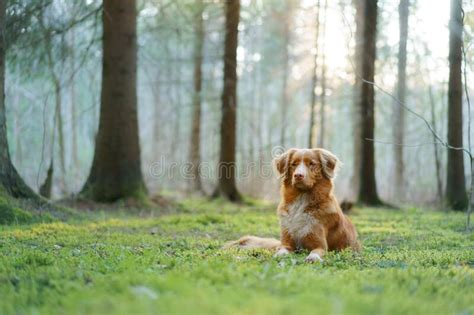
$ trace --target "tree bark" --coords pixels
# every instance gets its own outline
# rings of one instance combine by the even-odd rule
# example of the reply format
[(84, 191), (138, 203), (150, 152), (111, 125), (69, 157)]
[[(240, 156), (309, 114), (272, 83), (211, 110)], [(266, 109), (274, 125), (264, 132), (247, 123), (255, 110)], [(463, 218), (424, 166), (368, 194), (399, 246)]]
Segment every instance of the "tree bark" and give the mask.
[[(405, 136), (405, 118), (406, 114), (405, 109), (397, 104), (394, 105), (394, 118), (393, 131), (394, 143), (401, 144), (394, 146), (395, 167), (394, 172), (394, 181), (396, 198), (403, 200), (405, 191), (404, 190), (404, 161), (403, 157), (404, 149), (403, 145)], [(407, 48), (408, 27), (409, 5), (409, 0), (400, 0), (399, 7), (399, 36), (398, 61), (397, 99), (404, 105), (406, 101), (406, 70)]]
[(222, 115), (220, 131), (221, 135), (220, 144), (220, 155), (218, 169), (218, 186), (213, 196), (222, 196), (231, 201), (236, 202), (240, 202), (242, 198), (236, 187), (236, 151), (237, 97), (237, 74), (236, 70), (237, 62), (236, 54), (238, 43), (238, 29), (240, 10), (240, 5), (239, 0), (226, 0), (225, 5), (225, 14), (226, 18), (225, 25), (225, 31), (224, 72), (224, 77), (222, 99)]
[(103, 7), (103, 53), (101, 99), (99, 128), (91, 171), (82, 191), (85, 196), (97, 201), (110, 202), (129, 197), (140, 199), (147, 193), (143, 180), (141, 170), (140, 152), (137, 111), (137, 93), (136, 88), (137, 66), (136, 19), (136, 5), (135, 0), (104, 0)]
[(25, 198), (39, 201), (40, 199), (25, 183), (20, 176), (12, 163), (9, 151), (7, 135), (5, 102), (5, 22), (6, 0), (0, 0), (0, 94), (0, 174), (0, 195), (6, 194), (7, 195), (14, 198)]
[(200, 170), (201, 162), (201, 148), (200, 144), (201, 132), (201, 114), (202, 84), (202, 67), (204, 43), (205, 32), (204, 28), (203, 13), (204, 6), (202, 0), (197, 0), (196, 2), (197, 10), (195, 18), (195, 31), (194, 54), (194, 92), (193, 103), (192, 124), (190, 142), (190, 159), (192, 170), (191, 190), (199, 192), (202, 192), (202, 187)]
[(316, 106), (317, 98), (317, 94), (316, 90), (318, 82), (318, 63), (319, 43), (320, 21), (320, 0), (318, 0), (317, 4), (316, 27), (315, 44), (314, 49), (315, 47), (314, 63), (312, 73), (311, 91), (310, 116), (309, 131), (308, 144), (308, 148), (313, 148), (315, 145), (314, 140), (315, 118)]
[[(379, 205), (381, 202), (377, 192), (375, 174), (375, 165), (374, 138), (375, 120), (374, 109), (374, 84), (364, 83), (359, 86), (361, 87), (359, 104), (362, 126), (361, 153), (360, 184), (358, 200), (363, 203), (369, 205)], [(363, 79), (373, 83), (374, 75), (376, 52), (377, 7), (377, 0), (366, 0), (364, 7), (364, 15), (365, 19), (363, 29), (364, 42), (362, 46), (361, 56), (361, 75)]]
[[(462, 2), (458, 0), (451, 0), (451, 9), (449, 27), (449, 72), (448, 95), (448, 144), (454, 147), (461, 148), (463, 144), (462, 98), (462, 44), (463, 36), (462, 13)], [(447, 171), (446, 196), (449, 207), (455, 210), (463, 210), (468, 206), (468, 201), (466, 189), (463, 152), (459, 150), (448, 149)]]

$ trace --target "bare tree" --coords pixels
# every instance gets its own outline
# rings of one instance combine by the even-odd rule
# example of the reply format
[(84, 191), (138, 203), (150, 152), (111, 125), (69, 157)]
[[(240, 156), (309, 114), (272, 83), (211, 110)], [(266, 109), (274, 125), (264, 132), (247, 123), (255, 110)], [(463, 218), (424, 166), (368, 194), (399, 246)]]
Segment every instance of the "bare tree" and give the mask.
[(78, 166), (78, 148), (77, 125), (77, 114), (76, 91), (76, 82), (75, 67), (76, 69), (75, 62), (76, 57), (75, 50), (75, 34), (74, 29), (71, 29), (70, 38), (71, 55), (70, 57), (71, 67), (72, 73), (70, 79), (70, 86), (69, 86), (71, 110), (71, 126), (72, 148), (71, 152), (72, 154), (72, 159), (73, 165), (76, 169)]
[[(434, 153), (435, 166), (436, 180), (437, 195), (437, 199), (441, 198), (442, 194), (442, 190), (441, 169), (441, 160), (439, 154), (438, 146), (436, 142), (436, 138), (437, 137), (433, 136), (434, 143), (433, 147)], [(428, 91), (430, 103), (431, 126), (432, 125), (434, 130), (437, 130), (436, 122), (435, 109), (435, 102), (432, 87), (430, 84), (428, 87)]]
[[(377, 205), (381, 204), (377, 191), (375, 175), (375, 156), (373, 139), (374, 139), (375, 116), (374, 97), (374, 86), (365, 82), (359, 85), (360, 89), (360, 98), (358, 104), (360, 112), (362, 137), (360, 140), (361, 146), (360, 185), (358, 199), (362, 203), (370, 205)], [(364, 43), (359, 47), (363, 50), (357, 55), (361, 58), (361, 75), (363, 79), (370, 82), (374, 82), (374, 76), (376, 52), (377, 14), (377, 0), (367, 0), (364, 5), (364, 14), (363, 33)]]
[(283, 53), (282, 60), (283, 68), (282, 77), (281, 100), (280, 109), (281, 107), (281, 114), (280, 145), (284, 147), (286, 140), (287, 125), (288, 107), (290, 106), (288, 86), (288, 81), (290, 74), (290, 62), (291, 22), (292, 16), (293, 4), (292, 0), (285, 0), (285, 6), (286, 10), (283, 14), (282, 30), (283, 46)]
[[(451, 0), (451, 9), (449, 27), (449, 72), (448, 95), (448, 145), (455, 147), (463, 147), (462, 95), (462, 45), (463, 36), (462, 13), (462, 2), (458, 0)], [(455, 210), (461, 210), (467, 207), (468, 202), (465, 183), (464, 162), (463, 152), (459, 150), (451, 150), (448, 150), (446, 196), (449, 207)]]
[(235, 180), (236, 174), (236, 152), (237, 96), (237, 71), (236, 73), (237, 60), (236, 56), (238, 43), (238, 29), (240, 10), (240, 5), (239, 0), (226, 0), (225, 5), (225, 26), (224, 77), (222, 97), (222, 115), (220, 131), (221, 136), (220, 143), (220, 154), (218, 168), (218, 185), (214, 194), (215, 197), (222, 196), (231, 201), (240, 202), (242, 198), (237, 189)]
[[(45, 45), (47, 66), (49, 70), (54, 90), (55, 107), (54, 122), (54, 128), (56, 128), (57, 137), (59, 148), (59, 163), (61, 174), (60, 185), (62, 189), (64, 189), (65, 183), (66, 163), (66, 159), (64, 135), (63, 111), (62, 92), (61, 72), (64, 67), (64, 62), (65, 58), (64, 51), (64, 33), (60, 34), (62, 43), (60, 56), (59, 60), (60, 64), (59, 70), (56, 64), (56, 59), (53, 55), (53, 30), (46, 25), (46, 18), (43, 11), (40, 11), (39, 23), (43, 33)], [(51, 161), (53, 159), (55, 140), (56, 138), (53, 136)], [(45, 195), (49, 197), (50, 193)]]
[[(405, 103), (406, 97), (406, 71), (407, 49), (408, 26), (409, 6), (409, 0), (400, 0), (399, 7), (399, 36), (398, 59), (397, 97), (400, 102)], [(403, 145), (394, 146), (395, 165), (394, 174), (395, 194), (398, 199), (404, 199), (404, 163), (403, 159), (404, 147)], [(394, 106), (394, 115), (393, 132), (394, 142), (400, 144), (404, 143), (405, 133), (405, 120), (406, 112), (401, 106)]]
[(200, 170), (201, 158), (201, 147), (200, 143), (201, 133), (201, 117), (202, 83), (202, 66), (205, 32), (204, 28), (203, 13), (204, 5), (202, 0), (196, 0), (195, 27), (194, 58), (194, 91), (193, 102), (192, 125), (190, 139), (190, 160), (192, 167), (192, 177), (191, 189), (195, 191), (202, 192), (202, 187)]
[(353, 139), (353, 172), (351, 180), (352, 191), (354, 192), (354, 197), (356, 200), (360, 187), (360, 176), (362, 149), (362, 138), (361, 115), (359, 105), (361, 95), (362, 85), (363, 83), (359, 76), (361, 72), (361, 63), (362, 59), (361, 55), (362, 51), (362, 46), (364, 42), (364, 12), (365, 0), (353, 0), (353, 4), (356, 10), (355, 19), (356, 28), (355, 35), (354, 73), (356, 74), (354, 87), (353, 91), (354, 95), (353, 103), (354, 105), (352, 109), (353, 111), (352, 127)]
[(325, 147), (326, 127), (326, 48), (326, 39), (327, 17), (327, 12), (328, 2), (329, 1), (325, 0), (324, 7), (323, 12), (324, 10), (324, 22), (322, 36), (322, 47), (321, 76), (321, 95), (320, 100), (321, 98), (320, 113), (320, 122), (319, 127), (320, 129), (318, 141), (318, 147)]
[(308, 147), (310, 148), (314, 147), (314, 141), (315, 117), (317, 98), (318, 73), (318, 66), (319, 44), (320, 20), (320, 0), (318, 0), (316, 7), (317, 10), (316, 19), (315, 46), (314, 47), (315, 51), (314, 56), (314, 65), (312, 71), (311, 93), (310, 114), (309, 132), (308, 143)]
[(137, 69), (136, 16), (136, 7), (135, 0), (105, 0), (103, 6), (103, 58), (100, 120), (92, 168), (86, 183), (82, 190), (83, 194), (91, 199), (107, 202), (129, 197), (142, 198), (146, 192), (146, 188), (142, 179), (138, 130), (136, 83)]

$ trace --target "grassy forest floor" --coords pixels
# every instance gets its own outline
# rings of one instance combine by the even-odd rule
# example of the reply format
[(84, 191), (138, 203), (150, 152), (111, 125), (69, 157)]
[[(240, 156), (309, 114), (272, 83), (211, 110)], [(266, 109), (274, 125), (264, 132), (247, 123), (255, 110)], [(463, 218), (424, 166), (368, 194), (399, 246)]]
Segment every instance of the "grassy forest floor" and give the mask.
[(309, 314), (474, 314), (474, 235), (464, 233), (464, 214), (433, 212), (414, 209), (400, 211), (359, 208), (351, 216), (359, 231), (364, 248), (361, 254), (346, 252), (329, 254), (323, 264), (305, 265), (303, 253), (279, 259), (273, 258), (272, 253), (264, 250), (221, 250), (223, 243), (246, 234), (278, 236), (278, 223), (273, 205), (255, 202), (251, 205), (238, 207), (224, 202), (193, 199), (182, 202), (178, 210), (162, 215), (153, 211), (130, 214), (106, 211), (83, 218), (69, 221), (0, 226), (0, 314)]

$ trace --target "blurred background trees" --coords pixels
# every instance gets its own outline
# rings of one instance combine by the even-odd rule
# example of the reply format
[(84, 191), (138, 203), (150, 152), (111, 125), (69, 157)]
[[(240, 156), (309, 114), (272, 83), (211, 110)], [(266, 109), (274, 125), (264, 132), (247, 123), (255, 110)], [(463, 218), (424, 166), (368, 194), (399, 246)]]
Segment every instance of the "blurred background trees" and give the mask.
[[(469, 110), (464, 89), (462, 44), (466, 53), (466, 74), (469, 82), (472, 72), (473, 5), (467, 1), (449, 1), (407, 0), (380, 1), (366, 0), (241, 0), (239, 12), (235, 1), (179, 0), (146, 0), (126, 1), (129, 10), (136, 9), (136, 22), (130, 14), (121, 26), (106, 27), (107, 16), (115, 13), (113, 6), (126, 5), (121, 1), (10, 0), (6, 5), (6, 76), (5, 95), (7, 131), (11, 160), (26, 183), (36, 191), (46, 181), (50, 169), (51, 197), (56, 199), (78, 194), (84, 186), (88, 196), (100, 200), (116, 200), (145, 191), (145, 183), (150, 194), (199, 191), (209, 195), (215, 192), (236, 200), (237, 194), (274, 200), (277, 196), (276, 179), (270, 175), (272, 151), (276, 146), (301, 147), (322, 145), (337, 154), (344, 163), (336, 184), (338, 196), (370, 203), (386, 202), (442, 205), (446, 200), (451, 208), (464, 208), (466, 204), (466, 184), (471, 178), (469, 170), (462, 166), (468, 157), (460, 151), (437, 146), (424, 122), (400, 107), (385, 90), (428, 120), (439, 135), (453, 146), (467, 145)], [(218, 182), (218, 162), (235, 160), (235, 175), (229, 183)], [(226, 40), (228, 12), (238, 19), (238, 35), (233, 34), (232, 48)], [(136, 50), (133, 46), (132, 27), (136, 27)], [(383, 91), (361, 80), (375, 81)], [(235, 100), (235, 111), (226, 111)], [(117, 41), (107, 49), (108, 39)], [(129, 56), (121, 61), (116, 60), (121, 54)], [(104, 67), (108, 59), (114, 67)], [(467, 91), (472, 94), (472, 88), (468, 81)]]

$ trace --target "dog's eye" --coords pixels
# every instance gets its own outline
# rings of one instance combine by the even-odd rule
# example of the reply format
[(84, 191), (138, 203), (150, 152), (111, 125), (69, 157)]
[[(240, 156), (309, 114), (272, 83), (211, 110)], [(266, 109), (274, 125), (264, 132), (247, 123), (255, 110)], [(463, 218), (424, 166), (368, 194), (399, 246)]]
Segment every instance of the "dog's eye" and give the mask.
[(316, 164), (316, 162), (312, 161), (310, 161), (309, 165), (311, 166), (315, 166)]
[(293, 167), (295, 167), (299, 164), (296, 162), (292, 162), (291, 165)]

